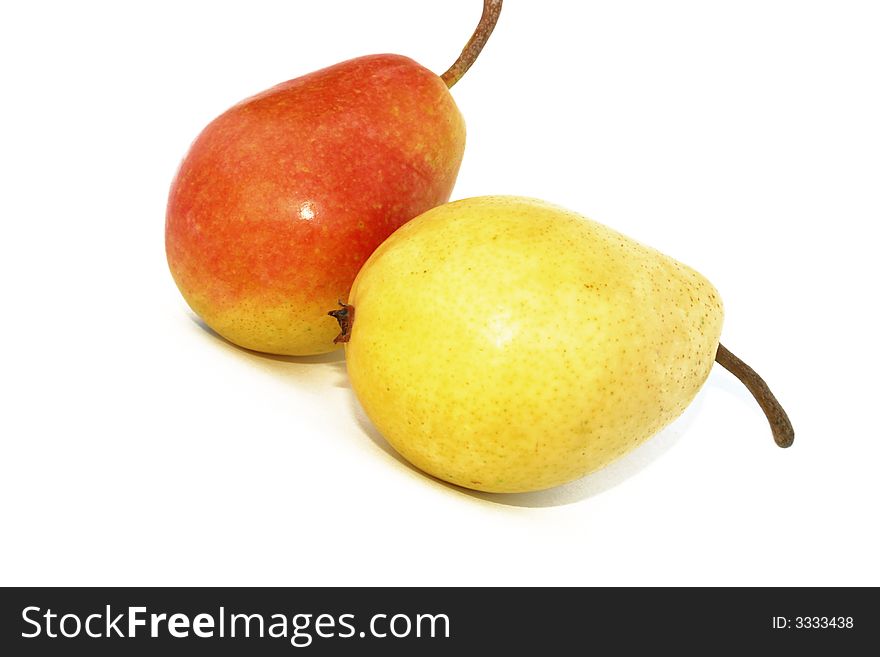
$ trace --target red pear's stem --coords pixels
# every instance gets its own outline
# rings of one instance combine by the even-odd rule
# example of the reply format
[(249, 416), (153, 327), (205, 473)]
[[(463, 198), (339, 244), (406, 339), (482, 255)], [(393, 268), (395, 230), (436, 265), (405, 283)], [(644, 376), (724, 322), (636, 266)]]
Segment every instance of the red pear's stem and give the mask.
[(327, 313), (336, 319), (339, 325), (341, 333), (334, 339), (334, 344), (349, 342), (351, 335), (351, 329), (354, 321), (355, 311), (354, 306), (346, 304), (340, 300), (338, 301), (340, 308), (336, 310)]
[(779, 447), (786, 448), (792, 445), (794, 438), (794, 430), (786, 413), (763, 379), (750, 367), (729, 351), (723, 345), (719, 344), (716, 356), (716, 361), (740, 380), (752, 394), (765, 414), (770, 424), (774, 440)]
[(501, 10), (503, 0), (484, 0), (483, 12), (479, 23), (475, 31), (458, 58), (448, 70), (441, 77), (449, 89), (459, 81), (476, 60), (489, 38), (497, 23)]

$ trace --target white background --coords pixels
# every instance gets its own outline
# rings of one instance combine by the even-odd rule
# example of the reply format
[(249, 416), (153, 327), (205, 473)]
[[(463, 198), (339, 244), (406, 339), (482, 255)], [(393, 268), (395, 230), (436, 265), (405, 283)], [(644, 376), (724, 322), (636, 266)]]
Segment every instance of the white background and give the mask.
[(718, 286), (727, 306), (723, 342), (762, 372), (787, 408), (798, 432), (794, 448), (778, 450), (757, 407), (733, 376), (716, 368), (697, 400), (675, 425), (605, 471), (554, 491), (506, 497), (465, 492), (427, 478), (397, 460), (358, 410), (340, 358), (274, 358), (241, 351), (199, 328), (167, 273), (163, 242), (165, 197), (176, 166), (200, 128), (229, 105), (266, 87), (349, 57), (377, 52), (405, 53), (440, 74), (455, 58), (477, 21), (480, 1), (80, 2), (3, 3), (0, 13), (0, 221), (2, 415), (0, 419), (0, 584), (251, 585), (345, 584), (879, 585), (878, 492), (876, 227), (880, 216), (880, 15), (876, 2), (751, 0), (737, 2), (508, 0), (495, 34), (474, 69), (452, 90), (468, 123), (468, 147), (454, 197), (506, 193), (540, 197), (577, 210), (693, 265)]

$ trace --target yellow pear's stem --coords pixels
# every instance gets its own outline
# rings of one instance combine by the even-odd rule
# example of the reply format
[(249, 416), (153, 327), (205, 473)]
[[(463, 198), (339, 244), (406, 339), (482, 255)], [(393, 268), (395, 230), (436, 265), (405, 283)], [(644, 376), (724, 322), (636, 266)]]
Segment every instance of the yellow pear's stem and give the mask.
[(741, 360), (721, 344), (719, 344), (715, 360), (739, 379), (752, 394), (765, 414), (769, 422), (775, 442), (779, 447), (786, 448), (791, 446), (794, 440), (794, 430), (786, 413), (763, 379), (748, 365)]
[(449, 89), (459, 81), (476, 60), (484, 47), (496, 25), (501, 11), (503, 0), (484, 0), (483, 12), (477, 28), (458, 58), (448, 70), (441, 77)]

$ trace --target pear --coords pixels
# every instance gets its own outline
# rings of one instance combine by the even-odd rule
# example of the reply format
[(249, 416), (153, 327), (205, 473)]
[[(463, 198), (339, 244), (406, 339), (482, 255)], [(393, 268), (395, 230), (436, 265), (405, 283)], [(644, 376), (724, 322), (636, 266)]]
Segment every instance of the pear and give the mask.
[(502, 0), (484, 0), (484, 13), (473, 37), (450, 69), (439, 76), (405, 56), (385, 54), (360, 57), (287, 81), (241, 102), (212, 121), (193, 142), (172, 184), (166, 214), (166, 255), (173, 278), (189, 306), (216, 332), (239, 346), (263, 352), (301, 356), (334, 351), (334, 328), (326, 323), (325, 310), (345, 295), (363, 262), (388, 235), (411, 218), (449, 199), (464, 154), (465, 124), (449, 90), (474, 62), (498, 19)]
[(356, 277), (348, 303), (332, 314), (340, 323), (351, 384), (368, 416), (393, 447), (412, 464), (437, 478), (468, 488), (492, 492), (525, 492), (561, 485), (598, 469), (634, 448), (678, 417), (695, 397), (717, 358), (745, 381), (770, 413), (778, 443), (786, 447), (794, 436), (789, 421), (761, 379), (719, 344), (724, 310), (718, 291), (698, 272), (607, 227), (559, 207), (541, 201), (516, 197), (482, 197), (463, 200), (432, 209), (400, 228), (373, 253)]

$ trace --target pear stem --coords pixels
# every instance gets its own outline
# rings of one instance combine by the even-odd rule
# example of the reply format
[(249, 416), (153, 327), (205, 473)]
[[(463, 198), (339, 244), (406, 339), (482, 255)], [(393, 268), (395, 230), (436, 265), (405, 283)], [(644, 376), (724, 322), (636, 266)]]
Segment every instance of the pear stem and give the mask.
[(484, 0), (483, 13), (475, 31), (458, 58), (448, 70), (440, 76), (445, 83), (449, 89), (460, 80), (476, 60), (484, 47), (496, 25), (501, 11), (503, 0)]
[(774, 440), (779, 447), (784, 448), (790, 447), (794, 440), (794, 430), (786, 413), (763, 379), (748, 365), (719, 343), (715, 360), (740, 380), (754, 397), (765, 414), (770, 424)]

